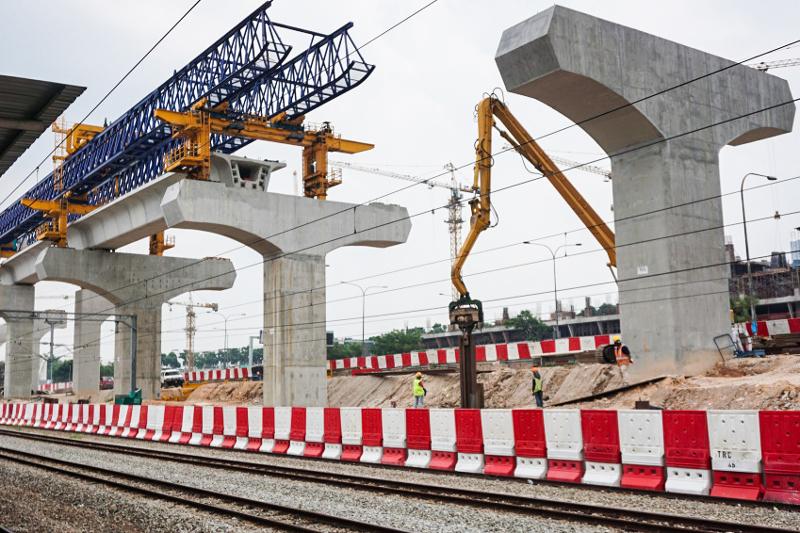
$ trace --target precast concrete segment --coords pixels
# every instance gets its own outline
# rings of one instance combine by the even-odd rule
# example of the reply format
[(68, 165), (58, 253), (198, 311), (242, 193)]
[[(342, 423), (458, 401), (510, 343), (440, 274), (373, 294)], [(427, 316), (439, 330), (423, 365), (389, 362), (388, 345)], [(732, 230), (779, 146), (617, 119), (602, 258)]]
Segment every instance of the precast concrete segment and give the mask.
[(34, 318), (30, 317), (23, 317), (17, 314), (12, 315), (6, 314), (1, 310), (25, 311), (34, 312), (34, 287), (26, 285), (0, 285), (0, 317), (6, 321), (8, 340), (6, 347), (6, 360), (4, 380), (4, 395), (5, 399), (27, 397), (31, 395), (32, 371), (31, 359), (38, 351), (38, 346), (34, 346)]
[[(616, 236), (622, 329), (626, 332), (625, 341), (639, 358), (631, 368), (640, 378), (666, 372), (697, 372), (715, 363), (714, 336), (729, 331), (727, 278), (730, 271), (725, 264), (719, 172), (719, 152), (725, 145), (740, 145), (791, 131), (795, 107), (791, 104), (757, 112), (793, 99), (786, 80), (740, 65), (638, 103), (639, 99), (734, 64), (728, 60), (557, 5), (504, 31), (495, 60), (508, 90), (540, 100), (576, 122), (611, 156)], [(624, 108), (581, 124), (587, 119), (619, 107)], [(743, 115), (749, 116), (712, 127), (707, 126)], [(662, 238), (675, 233), (681, 237)]]
[[(36, 266), (37, 280), (71, 283), (99, 294), (113, 306), (99, 312), (118, 314), (122, 320), (127, 320), (121, 315), (136, 315), (138, 322), (137, 351), (137, 386), (141, 387), (143, 398), (149, 399), (158, 397), (160, 386), (160, 352), (161, 306), (170, 299), (190, 291), (203, 290), (224, 290), (232, 287), (237, 276), (231, 260), (215, 258), (196, 259), (117, 253), (98, 250), (80, 250), (50, 247), (40, 254)], [(120, 324), (115, 345), (115, 393), (129, 392), (131, 383), (130, 368), (130, 327)]]
[(81, 314), (91, 314), (108, 313), (113, 307), (110, 302), (96, 293), (86, 289), (81, 289), (75, 292), (75, 307), (76, 319), (74, 323), (73, 362), (73, 390), (76, 396), (97, 398), (99, 392), (100, 370), (100, 342), (102, 322), (98, 316), (96, 320), (87, 317), (81, 318)]

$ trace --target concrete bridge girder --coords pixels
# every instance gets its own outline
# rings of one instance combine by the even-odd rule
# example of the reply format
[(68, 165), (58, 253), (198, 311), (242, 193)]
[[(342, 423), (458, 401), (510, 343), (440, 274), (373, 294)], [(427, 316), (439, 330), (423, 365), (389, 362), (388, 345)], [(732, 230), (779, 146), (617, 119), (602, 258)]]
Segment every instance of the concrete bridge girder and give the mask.
[[(643, 373), (694, 372), (711, 366), (717, 358), (712, 337), (729, 331), (727, 278), (730, 270), (725, 264), (718, 156), (722, 146), (743, 144), (791, 131), (795, 109), (793, 103), (757, 113), (756, 111), (792, 100), (787, 81), (741, 65), (642, 101), (638, 101), (683, 82), (732, 65), (731, 61), (557, 5), (504, 31), (495, 58), (507, 90), (540, 100), (579, 124), (611, 157), (622, 329), (627, 341), (642, 363), (633, 366)], [(743, 115), (749, 116), (710, 128), (705, 127)], [(704, 230), (672, 239), (664, 236)], [(691, 202), (679, 208), (664, 208)]]

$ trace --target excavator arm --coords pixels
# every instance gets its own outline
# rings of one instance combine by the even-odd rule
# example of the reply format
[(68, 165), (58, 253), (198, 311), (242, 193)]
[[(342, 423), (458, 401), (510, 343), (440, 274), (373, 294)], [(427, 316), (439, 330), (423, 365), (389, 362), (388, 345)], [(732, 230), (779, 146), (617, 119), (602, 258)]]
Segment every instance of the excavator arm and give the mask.
[[(507, 106), (495, 97), (490, 96), (480, 102), (477, 109), (478, 117), (478, 137), (475, 148), (476, 152), (473, 189), (478, 195), (470, 201), (472, 215), (470, 229), (451, 271), (451, 279), (460, 296), (459, 300), (451, 305), (451, 310), (472, 302), (461, 275), (462, 268), (480, 233), (489, 227), (491, 206), (491, 168), (493, 163), (492, 148), (492, 128), (497, 129), (502, 137), (519, 153), (547, 178), (605, 250), (609, 259), (608, 267), (616, 267), (615, 239), (614, 234), (591, 206), (567, 179), (553, 161), (542, 149), (509, 110)], [(494, 121), (496, 117), (508, 131), (501, 130)]]

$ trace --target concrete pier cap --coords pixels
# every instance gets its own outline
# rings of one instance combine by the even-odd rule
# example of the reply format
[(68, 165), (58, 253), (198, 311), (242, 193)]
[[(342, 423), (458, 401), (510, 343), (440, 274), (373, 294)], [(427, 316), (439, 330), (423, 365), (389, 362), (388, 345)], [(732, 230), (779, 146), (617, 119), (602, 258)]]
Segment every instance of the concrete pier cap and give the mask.
[(638, 361), (631, 369), (642, 377), (671, 372), (695, 373), (711, 366), (719, 359), (712, 338), (729, 331), (728, 266), (725, 262), (718, 156), (722, 146), (735, 146), (786, 133), (792, 130), (795, 108), (786, 80), (674, 42), (556, 5), (504, 31), (495, 58), (507, 90), (539, 100), (574, 121), (606, 151), (611, 158), (622, 332)]

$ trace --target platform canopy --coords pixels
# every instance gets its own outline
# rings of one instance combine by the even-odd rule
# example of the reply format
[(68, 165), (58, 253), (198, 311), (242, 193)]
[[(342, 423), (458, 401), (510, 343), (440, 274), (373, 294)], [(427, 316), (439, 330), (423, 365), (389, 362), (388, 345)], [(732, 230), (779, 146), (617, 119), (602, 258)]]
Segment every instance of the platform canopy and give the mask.
[(4, 75), (0, 75), (0, 177), (61, 114), (86, 89), (84, 87)]

